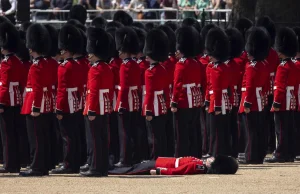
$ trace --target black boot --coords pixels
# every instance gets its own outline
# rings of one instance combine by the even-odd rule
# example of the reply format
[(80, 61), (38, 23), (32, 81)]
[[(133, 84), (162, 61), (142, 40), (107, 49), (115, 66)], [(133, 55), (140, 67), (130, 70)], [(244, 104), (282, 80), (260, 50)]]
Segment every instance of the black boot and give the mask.
[(51, 171), (51, 174), (72, 174), (73, 172), (74, 171), (70, 168), (65, 168), (65, 166), (61, 166), (61, 167), (55, 169)]
[(80, 167), (80, 172), (85, 172), (89, 170), (90, 166), (89, 164), (86, 164)]
[(130, 165), (122, 163), (123, 162), (119, 162), (113, 166), (117, 167), (115, 168), (129, 167)]
[(264, 161), (264, 162), (269, 163), (285, 163), (285, 159), (280, 158), (273, 156), (270, 158), (266, 158)]
[(103, 177), (103, 174), (101, 172), (91, 171), (89, 170), (85, 172), (81, 172), (80, 175), (86, 177)]
[(41, 171), (35, 170), (30, 169), (30, 170), (24, 172), (20, 172), (20, 174), (18, 175), (26, 177), (37, 176), (42, 176), (45, 174)]
[(20, 169), (12, 169), (4, 168), (0, 168), (0, 173), (19, 173), (20, 171)]

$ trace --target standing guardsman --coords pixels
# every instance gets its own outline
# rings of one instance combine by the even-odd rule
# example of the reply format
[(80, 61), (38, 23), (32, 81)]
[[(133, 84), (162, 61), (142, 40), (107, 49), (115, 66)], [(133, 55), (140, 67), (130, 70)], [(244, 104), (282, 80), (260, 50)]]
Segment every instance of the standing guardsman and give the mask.
[(167, 119), (166, 115), (167, 113), (166, 100), (169, 88), (168, 87), (168, 78), (166, 69), (162, 66), (161, 62), (164, 62), (168, 57), (169, 52), (168, 43), (168, 37), (163, 31), (158, 29), (154, 29), (147, 33), (145, 48), (144, 51), (151, 66), (145, 71), (145, 96), (143, 104), (143, 114), (146, 118), (147, 129), (149, 149), (149, 160), (155, 160), (159, 156), (163, 157), (166, 156), (166, 126), (165, 124)]
[(277, 72), (275, 77), (274, 90), (274, 100), (271, 111), (274, 112), (275, 124), (275, 130), (277, 138), (277, 146), (273, 154), (273, 157), (265, 159), (265, 162), (272, 163), (278, 162), (280, 163), (289, 162), (293, 162), (295, 157), (294, 148), (295, 150), (294, 141), (294, 115), (296, 110), (297, 102), (297, 98), (299, 86), (299, 69), (297, 68), (295, 63), (292, 59), (296, 56), (298, 49), (298, 44), (297, 37), (295, 33), (292, 29), (285, 27), (286, 28), (281, 28), (278, 32), (275, 43), (275, 47), (277, 51), (279, 57), (282, 61), (278, 67)]
[(73, 58), (74, 53), (80, 52), (83, 46), (82, 38), (78, 29), (72, 25), (67, 24), (60, 29), (59, 38), (59, 44), (58, 46), (61, 51), (61, 55), (64, 60), (58, 68), (58, 85), (57, 89), (56, 112), (63, 140), (64, 160), (64, 165), (56, 169), (52, 170), (52, 173), (55, 174), (78, 173), (80, 168), (80, 134), (79, 125), (76, 113), (80, 110), (80, 104), (81, 94), (79, 89), (82, 87), (81, 79), (82, 81), (82, 70)]
[(22, 96), (26, 82), (26, 72), (25, 68), (19, 59), (18, 59), (15, 54), (20, 43), (19, 33), (12, 23), (4, 22), (0, 24), (0, 42), (1, 52), (5, 58), (1, 61), (0, 72), (0, 128), (2, 140), (4, 165), (3, 168), (0, 168), (0, 173), (15, 173), (20, 171), (20, 158), (22, 156), (19, 148), (29, 145), (21, 145), (28, 142), (21, 139), (23, 138), (27, 138), (26, 133), (26, 128), (20, 125), (24, 124), (20, 113), (23, 100)]
[(88, 41), (87, 50), (89, 54), (89, 59), (92, 64), (92, 66), (89, 71), (88, 77), (87, 94), (87, 99), (84, 113), (87, 130), (90, 130), (91, 138), (92, 146), (93, 150), (91, 158), (91, 163), (88, 171), (79, 173), (83, 176), (94, 177), (102, 177), (108, 175), (108, 169), (109, 165), (108, 161), (109, 151), (108, 153), (109, 145), (109, 115), (112, 111), (112, 103), (114, 88), (114, 82), (113, 73), (106, 61), (109, 59), (111, 50), (109, 48), (113, 39), (104, 29), (91, 27), (87, 30)]
[(33, 157), (29, 170), (19, 174), (22, 176), (39, 176), (48, 175), (50, 164), (49, 165), (50, 157), (50, 150), (48, 138), (49, 136), (49, 128), (50, 124), (48, 121), (48, 114), (53, 111), (52, 99), (52, 95), (48, 88), (48, 84), (47, 80), (51, 79), (51, 73), (50, 75), (46, 68), (47, 62), (44, 57), (49, 51), (51, 43), (49, 34), (46, 28), (40, 24), (33, 24), (27, 29), (26, 40), (26, 44), (30, 54), (33, 58), (33, 63), (29, 70), (27, 81), (25, 98), (22, 109), (21, 114), (26, 115), (27, 130), (30, 148)]

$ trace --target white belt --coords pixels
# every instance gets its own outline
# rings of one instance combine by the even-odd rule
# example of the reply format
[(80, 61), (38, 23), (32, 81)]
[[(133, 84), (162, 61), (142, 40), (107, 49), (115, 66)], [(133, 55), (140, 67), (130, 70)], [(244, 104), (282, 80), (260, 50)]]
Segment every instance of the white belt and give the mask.
[[(223, 89), (222, 91), (223, 95), (224, 93), (228, 93), (227, 89)], [(211, 90), (210, 89), (209, 94), (214, 94), (213, 90)]]
[(52, 85), (52, 89), (55, 90), (56, 89), (55, 85)]
[(235, 85), (234, 88), (236, 91), (238, 87)]
[(115, 89), (121, 90), (120, 89), (122, 88), (118, 85), (115, 85)]
[(246, 91), (246, 88), (242, 87), (244, 88), (241, 88), (241, 91), (244, 92)]
[[(294, 90), (294, 86), (287, 86), (286, 89), (287, 91)], [(277, 88), (277, 86), (273, 86), (275, 87), (272, 89), (276, 90)]]
[(270, 75), (271, 77), (276, 75), (275, 74), (273, 71), (271, 74), (270, 72)]
[[(26, 88), (26, 92), (32, 92), (34, 90), (31, 88)], [(48, 89), (49, 88), (45, 87), (43, 89), (44, 92), (48, 91)]]
[(69, 92), (74, 92), (78, 90), (78, 88), (76, 87), (74, 88), (67, 88), (66, 91)]

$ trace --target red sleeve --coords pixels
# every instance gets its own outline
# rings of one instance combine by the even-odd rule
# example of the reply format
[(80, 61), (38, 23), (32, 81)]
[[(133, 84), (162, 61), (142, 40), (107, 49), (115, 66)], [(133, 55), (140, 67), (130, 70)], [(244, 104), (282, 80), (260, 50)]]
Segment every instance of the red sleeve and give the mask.
[(100, 82), (99, 77), (100, 79), (99, 73), (97, 67), (92, 67), (90, 70), (89, 74), (90, 74), (88, 79), (89, 85), (89, 99), (88, 105), (89, 103), (88, 111), (88, 115), (91, 116), (95, 116), (96, 114), (96, 109), (99, 105), (99, 98)]
[(209, 64), (206, 69), (206, 82), (205, 97), (205, 101), (209, 102), (210, 100), (209, 90), (210, 88), (209, 89), (210, 85), (210, 72), (211, 68)]
[(0, 91), (0, 107), (2, 107), (4, 105), (9, 105), (6, 103), (9, 103), (9, 86), (10, 74), (11, 66), (6, 62), (2, 62), (1, 65), (0, 74), (1, 78)]
[(129, 67), (127, 65), (123, 65), (123, 63), (120, 68), (120, 87), (121, 87), (118, 94), (118, 98), (120, 102), (120, 106), (119, 109), (121, 108), (128, 107), (128, 98), (129, 84)]
[(275, 78), (274, 93), (274, 102), (273, 106), (276, 108), (280, 108), (281, 103), (282, 103), (285, 98), (286, 88), (287, 85), (288, 71), (285, 67), (284, 65), (279, 65), (277, 71)]
[(183, 63), (177, 63), (175, 68), (174, 75), (173, 93), (172, 101), (171, 103), (171, 107), (177, 107), (177, 106), (179, 99), (180, 94), (183, 86), (183, 81), (184, 65)]
[(43, 76), (42, 73), (42, 69), (41, 65), (37, 65), (33, 64), (31, 68), (32, 68), (31, 75), (32, 92), (33, 98), (33, 104), (32, 111), (35, 112), (40, 112), (42, 97), (43, 99), (43, 87), (41, 83), (42, 83)]
[(221, 84), (222, 80), (221, 78), (222, 70), (221, 72), (220, 67), (216, 67), (216, 68), (213, 67), (210, 72), (210, 81), (214, 97), (214, 106), (215, 111), (220, 110), (221, 110), (222, 102), (222, 91)]
[(162, 175), (185, 175), (200, 174), (204, 174), (204, 168), (202, 169), (197, 169), (197, 165), (199, 165), (195, 162), (191, 162), (184, 165), (180, 166), (177, 168), (161, 168), (160, 173)]
[(150, 70), (146, 70), (145, 73), (145, 82), (146, 92), (144, 102), (144, 107), (145, 115), (150, 116), (154, 115), (153, 114), (153, 109), (154, 95), (153, 82), (153, 78), (154, 76), (152, 71)]
[(201, 65), (201, 82), (200, 80), (201, 87), (201, 91), (203, 96), (201, 97), (205, 97), (206, 93), (205, 95), (207, 86), (206, 72), (206, 69), (204, 65), (202, 63)]
[(66, 101), (67, 97), (68, 99), (66, 90), (67, 88), (67, 67), (62, 65), (58, 67), (58, 86), (57, 91), (56, 110), (57, 113), (62, 113), (64, 111), (64, 107), (66, 107), (66, 105), (64, 104), (67, 100)]
[(249, 108), (251, 108), (251, 106), (256, 99), (256, 88), (254, 84), (255, 79), (259, 79), (256, 77), (256, 73), (255, 66), (248, 65), (245, 71), (246, 79), (246, 87), (245, 96), (244, 107)]

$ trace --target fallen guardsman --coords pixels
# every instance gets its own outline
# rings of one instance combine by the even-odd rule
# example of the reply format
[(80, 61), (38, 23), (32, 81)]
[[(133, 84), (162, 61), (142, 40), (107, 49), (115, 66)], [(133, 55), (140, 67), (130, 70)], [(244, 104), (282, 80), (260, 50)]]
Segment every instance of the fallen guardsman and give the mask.
[(109, 174), (114, 175), (175, 175), (182, 175), (205, 174), (235, 174), (238, 169), (238, 162), (234, 158), (226, 156), (218, 156), (216, 157), (211, 157), (203, 160), (193, 157), (169, 158), (164, 157), (160, 157), (155, 161), (146, 161), (134, 165), (129, 167), (115, 168), (109, 171)]

